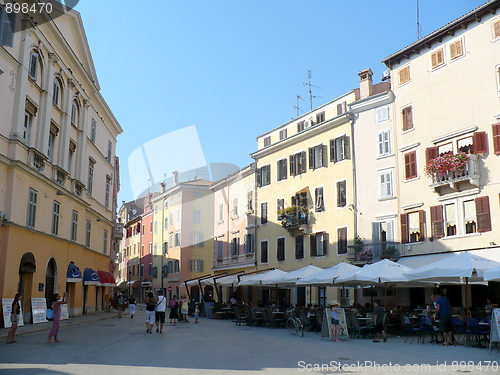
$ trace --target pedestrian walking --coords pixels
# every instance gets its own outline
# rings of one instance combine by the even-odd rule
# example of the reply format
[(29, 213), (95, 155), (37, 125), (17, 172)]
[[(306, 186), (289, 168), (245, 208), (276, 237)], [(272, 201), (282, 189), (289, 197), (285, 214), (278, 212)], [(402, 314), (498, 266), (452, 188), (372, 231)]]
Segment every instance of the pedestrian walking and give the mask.
[(194, 313), (195, 323), (199, 323), (199, 320), (198, 322), (200, 312), (199, 308), (198, 303), (195, 303), (195, 308)]
[(187, 322), (188, 324), (189, 320), (187, 318), (189, 309), (188, 300), (186, 296), (185, 295), (182, 299), (181, 310), (182, 320), (180, 321), (185, 322)]
[(67, 304), (67, 293), (64, 291), (62, 300), (58, 300), (60, 299), (59, 293), (55, 293), (53, 296), (53, 300), (52, 307), (54, 311), (53, 322), (52, 328), (49, 334), (47, 341), (48, 343), (61, 342), (58, 338), (58, 332), (60, 327), (61, 309), (61, 304)]
[(7, 337), (7, 342), (8, 344), (13, 343), (18, 343), (15, 339), (16, 330), (17, 330), (21, 311), (21, 307), (20, 302), (22, 300), (22, 296), (21, 293), (16, 293), (14, 300), (12, 303), (12, 308), (10, 317), (11, 323), (12, 324)]
[(170, 324), (176, 324), (178, 319), (179, 319), (179, 310), (180, 304), (175, 294), (169, 304), (170, 310), (169, 318), (170, 320)]
[(383, 337), (383, 341), (386, 342), (387, 341), (387, 337), (384, 326), (385, 320), (386, 312), (384, 308), (379, 300), (374, 300), (374, 317), (373, 317), (375, 325), (376, 333), (376, 339), (373, 340), (373, 342), (380, 342), (380, 334), (382, 333)]
[(148, 292), (146, 298), (142, 302), (146, 303), (145, 320), (147, 329), (146, 333), (152, 333), (152, 329), (155, 321), (155, 309), (156, 305), (153, 294), (152, 292)]
[(136, 300), (134, 296), (132, 294), (129, 299), (129, 305), (128, 303), (129, 309), (130, 318), (133, 318), (135, 313), (136, 305)]
[(163, 291), (159, 289), (158, 294), (158, 295), (156, 299), (155, 314), (156, 332), (161, 334), (165, 320), (166, 310), (166, 298), (167, 297), (163, 296)]
[(121, 318), (122, 318), (122, 313), (124, 310), (124, 298), (122, 294), (120, 292), (117, 297), (117, 304), (116, 308), (118, 312), (118, 317)]

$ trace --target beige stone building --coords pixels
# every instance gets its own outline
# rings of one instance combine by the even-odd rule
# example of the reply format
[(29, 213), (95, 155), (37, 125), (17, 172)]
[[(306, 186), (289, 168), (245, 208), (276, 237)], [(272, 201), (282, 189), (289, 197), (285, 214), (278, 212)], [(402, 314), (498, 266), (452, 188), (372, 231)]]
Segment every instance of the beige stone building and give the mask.
[(30, 17), (20, 14), (7, 16), (4, 6), (0, 5), (0, 17), (3, 23), (0, 31), (0, 220), (0, 298), (12, 298), (18, 290), (24, 295), (23, 309), (26, 322), (31, 320), (31, 298), (44, 298), (50, 306), (53, 293), (69, 292), (69, 315), (78, 315), (102, 310), (114, 281), (110, 273), (112, 266), (110, 262), (118, 185), (117, 177), (116, 138), (122, 129), (100, 93), (100, 88), (79, 12), (70, 10), (49, 22), (43, 13)]

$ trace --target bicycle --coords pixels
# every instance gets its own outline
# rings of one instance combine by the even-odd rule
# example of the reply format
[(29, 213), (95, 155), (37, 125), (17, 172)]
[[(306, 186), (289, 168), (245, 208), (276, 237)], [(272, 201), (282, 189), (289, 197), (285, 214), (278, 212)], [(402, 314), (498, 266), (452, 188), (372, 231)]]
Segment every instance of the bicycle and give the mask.
[(295, 309), (291, 309), (287, 311), (288, 318), (286, 322), (286, 327), (291, 334), (294, 335), (298, 333), (302, 338), (304, 334), (304, 325), (302, 321), (299, 317), (296, 316), (296, 311)]

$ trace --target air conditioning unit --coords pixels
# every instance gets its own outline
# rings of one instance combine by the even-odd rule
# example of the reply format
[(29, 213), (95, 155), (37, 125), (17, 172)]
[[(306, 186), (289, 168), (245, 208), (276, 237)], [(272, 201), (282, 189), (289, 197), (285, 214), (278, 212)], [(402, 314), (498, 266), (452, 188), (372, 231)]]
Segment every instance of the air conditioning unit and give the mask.
[(382, 74), (381, 75), (381, 79), (382, 81), (386, 81), (386, 80), (390, 79), (390, 70), (384, 70)]
[(310, 125), (309, 121), (305, 121), (304, 124), (304, 128), (308, 128)]

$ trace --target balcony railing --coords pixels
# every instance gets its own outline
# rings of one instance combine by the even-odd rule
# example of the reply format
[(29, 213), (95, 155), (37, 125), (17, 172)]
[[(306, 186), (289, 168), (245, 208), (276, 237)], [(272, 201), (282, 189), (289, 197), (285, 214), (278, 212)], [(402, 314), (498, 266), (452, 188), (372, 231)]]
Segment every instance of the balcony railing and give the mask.
[(471, 154), (468, 155), (469, 159), (467, 164), (465, 170), (457, 171), (450, 171), (445, 175), (441, 175), (436, 173), (430, 176), (430, 182), (429, 186), (434, 189), (435, 192), (438, 187), (448, 186), (454, 190), (458, 190), (458, 184), (464, 181), (468, 181), (475, 186), (479, 186), (479, 172), (478, 155)]
[(354, 264), (363, 264), (372, 263), (384, 259), (388, 259), (392, 261), (398, 260), (401, 254), (402, 244), (395, 242), (379, 242), (375, 243), (366, 243), (353, 245), (349, 245), (348, 248), (347, 260)]
[(308, 222), (308, 214), (304, 212), (295, 212), (293, 213), (285, 214), (281, 216), (281, 222), (282, 226), (286, 229), (294, 229), (301, 226), (302, 225), (306, 225)]
[(237, 266), (251, 266), (255, 264), (255, 253), (248, 253), (240, 254), (235, 256), (227, 257), (223, 257), (221, 258), (217, 257), (214, 259), (213, 266), (214, 269), (219, 268), (223, 268)]

